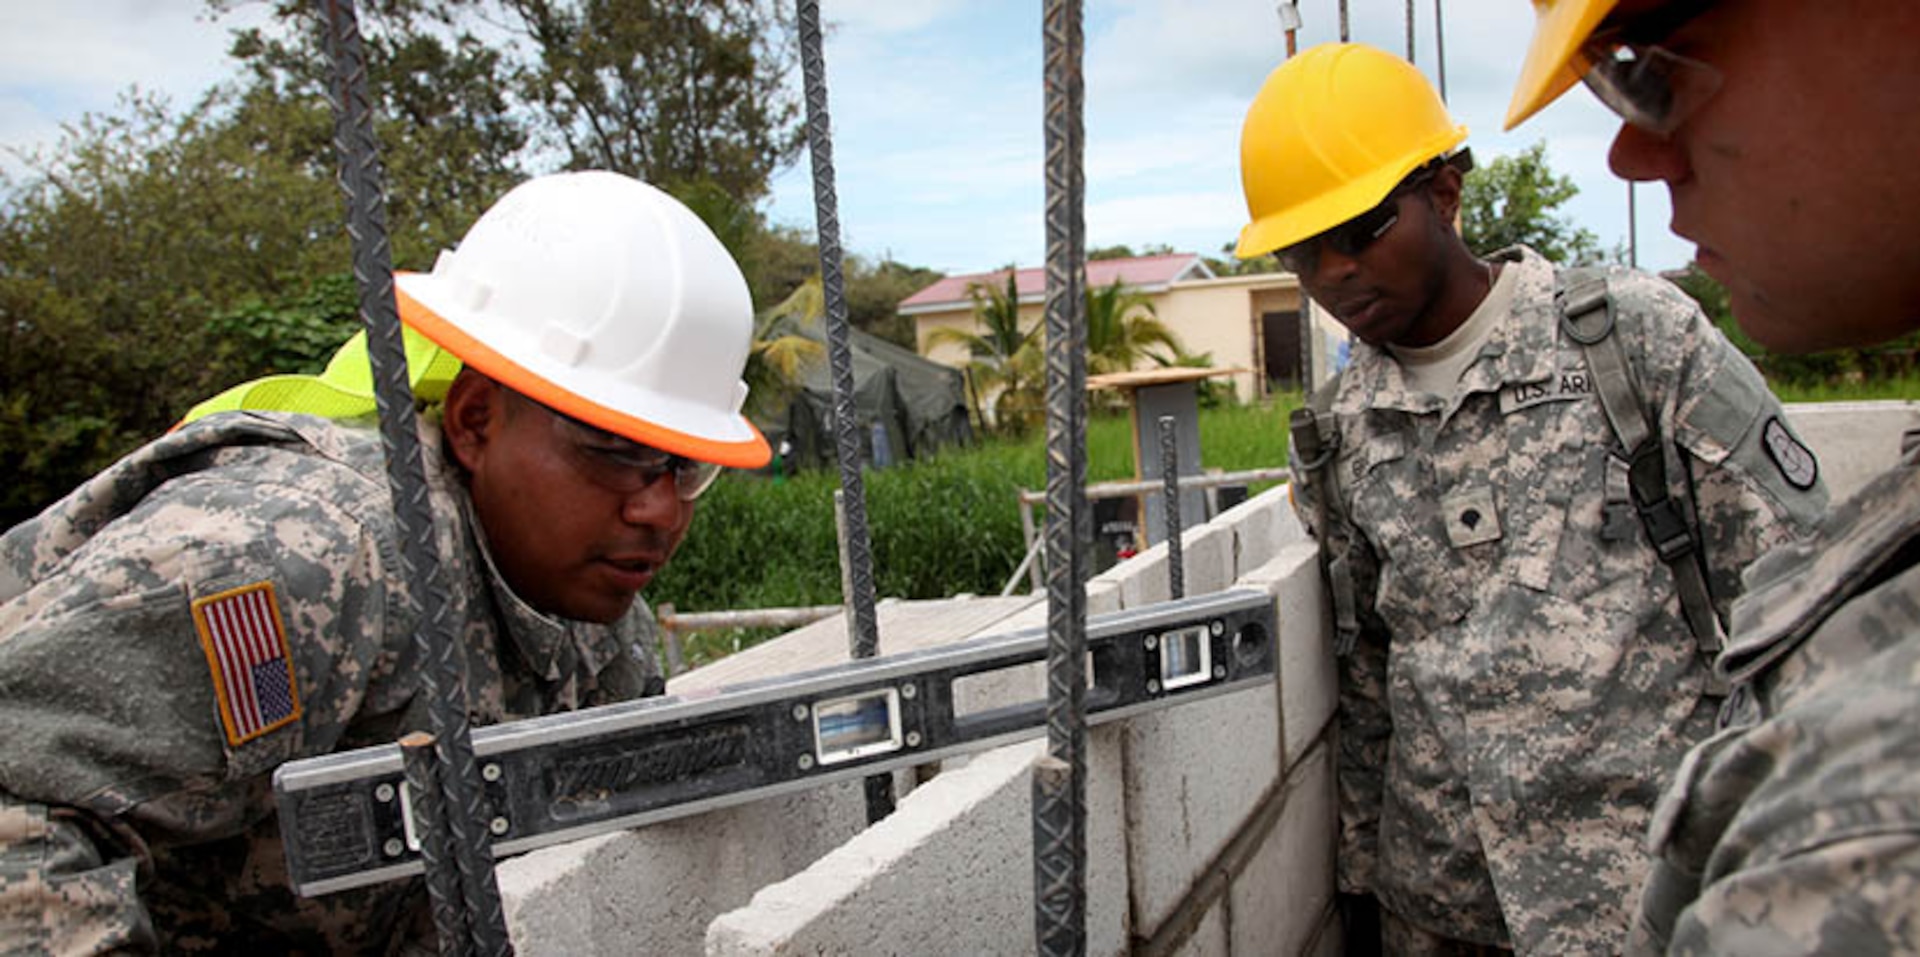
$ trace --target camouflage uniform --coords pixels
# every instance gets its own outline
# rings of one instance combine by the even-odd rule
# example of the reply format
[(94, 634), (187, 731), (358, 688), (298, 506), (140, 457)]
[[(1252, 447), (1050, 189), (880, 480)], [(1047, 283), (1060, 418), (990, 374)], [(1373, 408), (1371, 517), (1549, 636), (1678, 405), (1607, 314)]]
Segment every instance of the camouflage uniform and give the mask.
[[(289, 891), (270, 787), (271, 770), (289, 759), (384, 743), (427, 723), (413, 638), (421, 604), (403, 574), (377, 434), (303, 416), (232, 412), (201, 420), (139, 450), (0, 540), (0, 816), (0, 950), (10, 954), (104, 950), (346, 953), (387, 952), (432, 931), (418, 879), (301, 900)], [(659, 693), (651, 619), (641, 604), (611, 627), (561, 621), (538, 614), (511, 593), (488, 559), (463, 488), (440, 450), (438, 428), (424, 428), (423, 445), (452, 617), (462, 623), (471, 718), (485, 724)], [(295, 692), (268, 707), (280, 725), (237, 736), (227, 690), (221, 691), (197, 602), (260, 582), (271, 582)]]
[[(1341, 662), (1341, 890), (1375, 893), (1390, 912), (1438, 936), (1541, 954), (1618, 952), (1644, 865), (1642, 839), (1667, 769), (1711, 728), (1717, 700), (1706, 694), (1707, 667), (1681, 614), (1671, 574), (1651, 548), (1633, 512), (1606, 508), (1625, 499), (1626, 472), (1579, 346), (1559, 331), (1555, 267), (1528, 249), (1499, 255), (1517, 273), (1512, 306), (1448, 399), (1409, 391), (1398, 363), (1384, 351), (1360, 343), (1333, 399), (1339, 451), (1333, 466), (1348, 523), (1314, 532), (1338, 556), (1345, 541), (1361, 630)], [(1755, 370), (1676, 288), (1645, 274), (1617, 271), (1610, 281), (1622, 342), (1652, 422), (1680, 448), (1703, 528), (1709, 583), (1722, 607), (1751, 559), (1799, 534), (1825, 507), (1825, 490), (1808, 474), (1805, 489), (1791, 483), (1759, 437), (1785, 429), (1779, 406)], [(1301, 516), (1311, 527), (1317, 490), (1295, 461)]]
[(1735, 682), (1717, 734), (1688, 753), (1655, 815), (1649, 838), (1656, 861), (1644, 887), (1629, 949), (1633, 953), (1716, 954), (1920, 954), (1920, 566), (1920, 457), (1912, 456), (1835, 510), (1814, 538), (1756, 562), (1747, 577), (1748, 593), (1734, 606), (1732, 643), (1720, 664)]

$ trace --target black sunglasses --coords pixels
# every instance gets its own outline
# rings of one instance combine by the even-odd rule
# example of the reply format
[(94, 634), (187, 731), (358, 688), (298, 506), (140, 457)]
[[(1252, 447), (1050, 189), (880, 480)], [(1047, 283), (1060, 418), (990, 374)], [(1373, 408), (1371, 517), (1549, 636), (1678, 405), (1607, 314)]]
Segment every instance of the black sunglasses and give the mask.
[(1396, 185), (1378, 205), (1339, 225), (1277, 251), (1275, 256), (1283, 267), (1298, 276), (1310, 275), (1316, 268), (1320, 250), (1323, 245), (1346, 257), (1356, 257), (1389, 232), (1399, 221), (1399, 202), (1402, 197), (1429, 182), (1446, 161), (1442, 159), (1431, 162), (1417, 169)]

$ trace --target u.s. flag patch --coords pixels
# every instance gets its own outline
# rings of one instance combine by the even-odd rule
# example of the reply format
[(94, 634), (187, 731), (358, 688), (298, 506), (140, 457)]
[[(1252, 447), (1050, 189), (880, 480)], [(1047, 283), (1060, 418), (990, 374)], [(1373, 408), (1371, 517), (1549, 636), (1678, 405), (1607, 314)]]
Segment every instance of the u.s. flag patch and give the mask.
[(227, 741), (235, 747), (299, 718), (301, 710), (288, 644), (271, 582), (260, 581), (193, 601), (192, 612), (211, 671)]

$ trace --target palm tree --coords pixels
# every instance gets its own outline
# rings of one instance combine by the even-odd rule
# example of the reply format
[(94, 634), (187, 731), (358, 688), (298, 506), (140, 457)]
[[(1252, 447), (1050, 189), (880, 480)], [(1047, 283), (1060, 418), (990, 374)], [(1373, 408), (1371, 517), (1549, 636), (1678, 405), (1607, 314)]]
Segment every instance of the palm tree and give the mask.
[[(1124, 287), (1118, 278), (1107, 286), (1087, 290), (1085, 296), (1088, 372), (1094, 374), (1127, 371), (1149, 358), (1161, 367), (1176, 364), (1186, 353), (1172, 330), (1159, 321), (1151, 298), (1137, 290)], [(1152, 346), (1164, 347), (1165, 352), (1152, 352)]]
[(944, 327), (933, 330), (928, 337), (928, 345), (953, 344), (966, 348), (970, 357), (967, 371), (976, 389), (998, 392), (994, 402), (994, 421), (999, 427), (1018, 433), (1037, 421), (1042, 402), (1038, 387), (1043, 359), (1039, 343), (1040, 328), (1021, 329), (1015, 266), (1006, 269), (1004, 288), (977, 283), (968, 288), (976, 331), (972, 328)]
[(749, 387), (749, 413), (763, 415), (780, 413), (800, 388), (807, 372), (826, 355), (822, 342), (803, 334), (804, 330), (816, 329), (824, 312), (824, 300), (820, 278), (816, 275), (807, 279), (785, 299), (756, 316), (752, 344), (743, 377)]

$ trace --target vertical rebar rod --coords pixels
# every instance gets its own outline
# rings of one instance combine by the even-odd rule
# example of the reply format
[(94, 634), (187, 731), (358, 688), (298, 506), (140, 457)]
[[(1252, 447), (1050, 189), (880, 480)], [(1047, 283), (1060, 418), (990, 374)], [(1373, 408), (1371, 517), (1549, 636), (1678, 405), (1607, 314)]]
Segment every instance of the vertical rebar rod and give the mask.
[(388, 478), (402, 550), (403, 571), (422, 605), (417, 642), (421, 650), (420, 689), (426, 698), (444, 805), (447, 841), (459, 879), (462, 911), (476, 951), (487, 957), (511, 952), (481, 812), (481, 796), (471, 743), (458, 626), (452, 618), (439, 558), (402, 333), (395, 304), (385, 205), (384, 174), (377, 155), (363, 46), (352, 0), (319, 0), (332, 67), (331, 90), (335, 111), (335, 131), (361, 317), (368, 331), (368, 349)]
[(1416, 45), (1415, 22), (1416, 15), (1415, 0), (1406, 0), (1405, 7), (1406, 57), (1410, 63), (1416, 62)]
[(1163, 484), (1163, 495), (1170, 599), (1184, 598), (1183, 518), (1179, 487), (1179, 461), (1175, 418), (1171, 415), (1162, 415), (1157, 418), (1158, 441)]
[(398, 740), (402, 753), (406, 787), (397, 797), (414, 822), (422, 856), (427, 861), (426, 878), (438, 942), (438, 953), (445, 957), (464, 957), (472, 952), (472, 933), (467, 924), (465, 908), (454, 906), (463, 900), (457, 868), (452, 864), (442, 787), (437, 771), (434, 754), (435, 738), (429, 733), (415, 730)]
[(1439, 90), (1443, 103), (1447, 100), (1446, 62), (1444, 43), (1444, 23), (1443, 0), (1434, 0), (1437, 74)]
[(1045, 0), (1043, 23), (1045, 50), (1046, 398), (1047, 432), (1046, 540), (1048, 612), (1048, 756), (1036, 769), (1033, 782), (1033, 812), (1036, 950), (1043, 955), (1085, 954), (1086, 866), (1085, 817), (1085, 555), (1081, 546), (1092, 521), (1086, 505), (1084, 259), (1082, 12), (1080, 0)]
[(1339, 0), (1338, 7), (1339, 38), (1341, 42), (1350, 42), (1350, 21), (1348, 4), (1347, 0)]
[[(843, 496), (843, 560), (848, 585), (846, 599), (852, 658), (870, 658), (879, 652), (870, 538), (864, 496), (861, 441), (855, 401), (853, 368), (844, 281), (824, 63), (823, 42), (818, 0), (796, 0), (805, 93), (806, 128), (813, 178), (818, 243), (833, 398), (835, 436)], [(869, 823), (884, 817), (894, 809), (890, 775), (874, 775), (865, 780)]]

